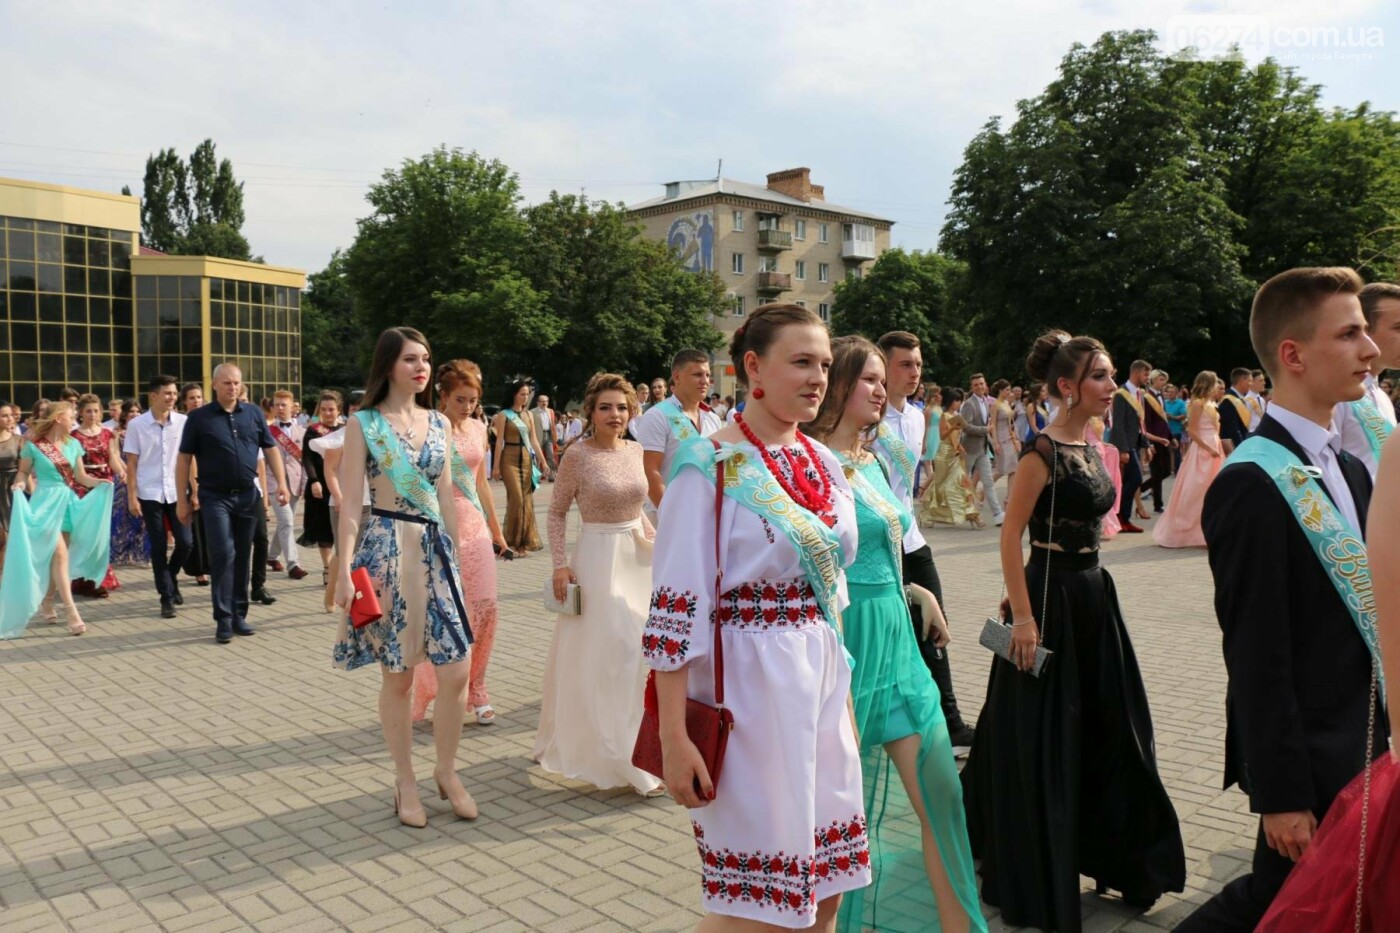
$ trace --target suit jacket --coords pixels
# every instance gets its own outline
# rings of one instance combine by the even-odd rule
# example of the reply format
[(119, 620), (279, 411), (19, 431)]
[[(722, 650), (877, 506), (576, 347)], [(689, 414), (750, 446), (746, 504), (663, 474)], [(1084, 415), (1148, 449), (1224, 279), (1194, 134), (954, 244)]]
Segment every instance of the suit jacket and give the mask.
[[(292, 497), (301, 496), (305, 490), (306, 478), (303, 460), (289, 455), (279, 442), (277, 446), (283, 462), (288, 488), (288, 495)], [(277, 432), (271, 431), (276, 425), (279, 432), (284, 432), (301, 451), (304, 458), (306, 428), (293, 421), (290, 428), (281, 428), (276, 421), (269, 423), (269, 430), (277, 439)], [(269, 467), (268, 471), (268, 494), (274, 493), (278, 487)]]
[[(1227, 463), (1207, 490), (1202, 515), (1228, 674), (1225, 788), (1236, 782), (1249, 797), (1252, 811), (1263, 814), (1311, 810), (1320, 814), (1364, 765), (1372, 658), (1351, 617), (1275, 483), (1256, 464)], [(1372, 483), (1366, 467), (1355, 458), (1345, 454), (1340, 465), (1364, 525)], [(1286, 447), (1308, 464), (1308, 456), (1282, 425), (1266, 415), (1256, 433)], [(1375, 748), (1385, 749), (1386, 718), (1378, 712)]]
[(1142, 422), (1133, 406), (1119, 393), (1114, 394), (1111, 411), (1111, 422), (1104, 438), (1105, 442), (1114, 446), (1120, 453), (1134, 451), (1146, 447), (1148, 443), (1142, 433)]
[(1145, 396), (1152, 395), (1158, 404), (1162, 406), (1165, 413), (1165, 400), (1150, 389), (1144, 389), (1142, 393), (1143, 413), (1143, 428), (1146, 432), (1165, 439), (1169, 442), (1172, 436), (1169, 424), (1164, 415), (1159, 415)]
[(974, 395), (968, 395), (959, 411), (965, 422), (962, 437), (962, 444), (969, 462), (988, 451), (988, 438), (991, 413), (996, 403), (990, 395), (980, 399)]
[(1221, 401), (1218, 407), (1220, 418), (1219, 432), (1221, 439), (1231, 441), (1237, 446), (1245, 440), (1251, 433), (1250, 427), (1243, 422), (1234, 402), (1230, 401), (1228, 397), (1231, 396), (1245, 403), (1247, 408), (1247, 401), (1231, 387), (1227, 391), (1227, 398)]

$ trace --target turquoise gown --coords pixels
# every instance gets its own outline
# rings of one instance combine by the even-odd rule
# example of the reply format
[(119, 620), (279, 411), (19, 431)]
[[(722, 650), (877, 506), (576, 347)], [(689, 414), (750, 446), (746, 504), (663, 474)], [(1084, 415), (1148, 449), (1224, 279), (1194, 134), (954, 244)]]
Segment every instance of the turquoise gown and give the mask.
[(902, 587), (902, 538), (912, 518), (895, 497), (877, 460), (855, 469), (842, 458), (855, 495), (859, 543), (856, 560), (846, 571), (851, 603), (842, 616), (845, 644), (855, 660), (851, 687), (860, 740), (873, 881), (869, 887), (845, 893), (837, 924), (841, 931), (926, 931), (942, 929), (924, 862), (919, 821), (895, 767), (883, 748), (886, 743), (915, 734), (921, 737), (917, 769), (921, 795), (944, 866), (973, 931), (987, 931), (980, 904), (958, 773), (938, 690), (919, 654)]
[[(20, 458), (30, 460), (37, 485), (32, 497), (14, 494), (8, 540), (0, 582), (0, 640), (21, 636), (49, 589), (51, 561), (61, 532), (69, 532), (69, 579), (103, 580), (109, 563), (111, 536), (112, 485), (108, 482), (86, 491), (82, 498), (67, 486), (57, 466), (32, 443), (26, 443)], [(75, 473), (83, 449), (76, 439), (67, 438), (60, 449)]]

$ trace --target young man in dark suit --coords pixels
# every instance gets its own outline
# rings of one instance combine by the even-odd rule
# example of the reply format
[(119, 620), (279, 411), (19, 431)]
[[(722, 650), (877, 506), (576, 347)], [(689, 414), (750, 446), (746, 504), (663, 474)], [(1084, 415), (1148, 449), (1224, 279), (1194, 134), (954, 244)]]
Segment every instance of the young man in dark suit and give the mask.
[[(1376, 346), (1367, 336), (1358, 295), (1363, 281), (1348, 268), (1294, 269), (1269, 279), (1255, 295), (1250, 322), (1251, 340), (1276, 388), (1266, 416), (1208, 489), (1202, 513), (1228, 675), (1225, 786), (1237, 783), (1261, 818), (1251, 873), (1231, 882), (1176, 929), (1182, 933), (1253, 930), (1305, 850), (1334, 797), (1366, 765), (1372, 653), (1285, 494), (1308, 495), (1318, 486), (1336, 518), (1360, 538), (1372, 490), (1369, 474), (1358, 460), (1341, 452), (1331, 417), (1336, 403), (1359, 398)], [(1294, 465), (1268, 473), (1253, 457), (1266, 450)], [(1377, 716), (1373, 755), (1386, 748), (1384, 717)], [(1310, 518), (1327, 518), (1315, 497)]]
[(1122, 533), (1140, 533), (1144, 530), (1132, 522), (1136, 494), (1143, 481), (1142, 466), (1143, 451), (1150, 451), (1149, 442), (1143, 431), (1144, 404), (1143, 397), (1151, 366), (1147, 361), (1137, 360), (1131, 364), (1128, 379), (1117, 391), (1113, 399), (1111, 411), (1111, 423), (1104, 439), (1118, 450), (1120, 459), (1122, 482), (1118, 516)]
[(1227, 456), (1247, 438), (1255, 426), (1252, 413), (1246, 397), (1252, 383), (1252, 370), (1242, 367), (1237, 367), (1230, 372), (1230, 386), (1227, 390), (1225, 399), (1218, 406), (1220, 421), (1219, 429), (1224, 451)]

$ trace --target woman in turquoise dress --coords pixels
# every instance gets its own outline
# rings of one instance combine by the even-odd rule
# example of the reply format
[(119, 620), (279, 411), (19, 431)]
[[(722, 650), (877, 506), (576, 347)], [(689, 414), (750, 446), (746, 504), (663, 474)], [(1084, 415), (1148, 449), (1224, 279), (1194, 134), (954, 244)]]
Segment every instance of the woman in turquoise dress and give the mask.
[(880, 424), (885, 404), (885, 364), (881, 352), (864, 337), (843, 337), (832, 341), (834, 358), (828, 391), (809, 432), (836, 452), (854, 492), (860, 543), (856, 559), (846, 572), (850, 603), (843, 616), (844, 640), (854, 662), (851, 690), (861, 749), (873, 877), (871, 887), (846, 893), (837, 923), (840, 930), (923, 931), (985, 931), (966, 826), (959, 777), (937, 687), (922, 662), (909, 620), (908, 600), (917, 603), (937, 646), (947, 645), (948, 631), (937, 601), (924, 587), (902, 585), (902, 540), (912, 518), (895, 497), (879, 462), (867, 449), (871, 430)]
[[(358, 629), (343, 615), (333, 653), (335, 666), (348, 670), (373, 665), (380, 667), (379, 717), (395, 771), (394, 807), (401, 824), (419, 829), (428, 823), (414, 776), (411, 701), (415, 665), (425, 661), (433, 664), (439, 689), (433, 724), (437, 761), (434, 773), (438, 792), (460, 819), (475, 819), (479, 810), (456, 772), (456, 755), (465, 713), (472, 639), (455, 552), (456, 519), (446, 418), (429, 408), (432, 368), (426, 338), (413, 328), (395, 327), (381, 333), (373, 357), (363, 405), (348, 422), (339, 477), (343, 493), (337, 540), (359, 543), (349, 561), (341, 561), (335, 599), (338, 607), (348, 610), (353, 597), (352, 571), (367, 569), (383, 612), (381, 618)], [(361, 534), (362, 500), (367, 480), (371, 509)]]
[[(72, 579), (102, 579), (109, 561), (112, 490), (110, 482), (89, 476), (83, 468), (81, 444), (70, 436), (74, 425), (73, 405), (67, 402), (52, 402), (44, 415), (32, 422), (12, 486), (13, 496), (9, 535), (0, 582), (0, 638), (18, 637), (51, 591), (56, 591), (64, 607), (69, 633), (82, 635), (86, 629), (72, 597)], [(32, 474), (36, 486), (29, 498), (21, 494)], [(50, 603), (43, 614), (46, 622), (58, 621)]]

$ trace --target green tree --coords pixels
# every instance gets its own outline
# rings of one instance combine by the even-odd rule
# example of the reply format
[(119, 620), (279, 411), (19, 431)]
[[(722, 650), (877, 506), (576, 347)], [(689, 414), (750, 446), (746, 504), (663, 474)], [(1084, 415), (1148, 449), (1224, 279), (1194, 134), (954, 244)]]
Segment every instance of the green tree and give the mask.
[(218, 161), (214, 141), (207, 139), (194, 150), (186, 163), (172, 147), (154, 154), (146, 162), (142, 203), (142, 240), (149, 247), (176, 255), (205, 255), (244, 260), (252, 259), (249, 245), (241, 230), (245, 219), (242, 184), (236, 180), (231, 162), (227, 159)]
[(367, 369), (367, 346), (353, 310), (353, 302), (346, 272), (346, 254), (337, 248), (324, 270), (308, 275), (308, 287), (301, 299), (301, 328), (303, 385), (308, 392), (325, 388), (336, 388), (344, 391), (362, 387)]
[(521, 212), (518, 178), (501, 162), (445, 146), (385, 174), (366, 194), (373, 213), (359, 221), (357, 237), (345, 257), (345, 272), (354, 302), (354, 317), (368, 342), (388, 326), (416, 326), (430, 338), (436, 360), (464, 357), (473, 359), (494, 379), (535, 366), (538, 350), (555, 345), (567, 326), (521, 270), (520, 263), (530, 246)]
[(965, 331), (965, 314), (961, 302), (965, 267), (960, 263), (933, 252), (908, 252), (897, 248), (884, 251), (864, 276), (848, 278), (836, 285), (832, 321), (833, 332), (839, 335), (860, 334), (876, 341), (882, 334), (896, 330), (908, 331), (920, 337), (925, 368), (934, 378), (952, 383), (968, 375), (970, 342)]

